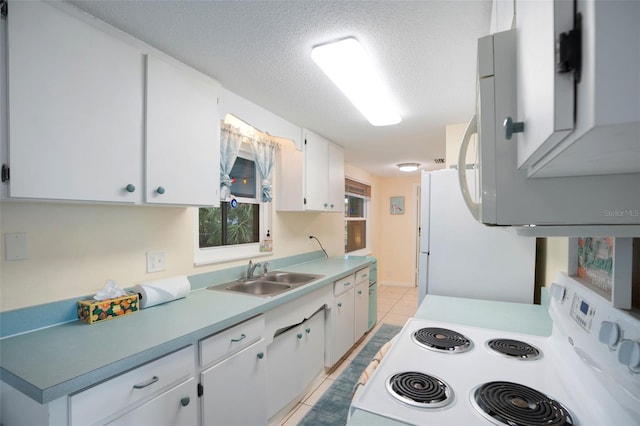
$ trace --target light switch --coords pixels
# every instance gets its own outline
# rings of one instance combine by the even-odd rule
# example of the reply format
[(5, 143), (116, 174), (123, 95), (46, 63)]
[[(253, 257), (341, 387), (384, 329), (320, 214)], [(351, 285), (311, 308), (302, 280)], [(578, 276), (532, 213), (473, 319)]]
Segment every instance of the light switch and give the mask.
[(28, 255), (27, 246), (27, 233), (5, 233), (5, 259), (9, 261), (12, 260), (20, 260), (27, 259)]

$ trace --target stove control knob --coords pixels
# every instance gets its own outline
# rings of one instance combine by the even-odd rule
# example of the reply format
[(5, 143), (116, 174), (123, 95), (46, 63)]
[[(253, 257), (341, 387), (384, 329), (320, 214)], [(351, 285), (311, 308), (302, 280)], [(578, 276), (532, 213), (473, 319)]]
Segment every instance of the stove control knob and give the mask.
[(618, 353), (618, 358), (619, 362), (629, 367), (630, 370), (637, 373), (640, 373), (640, 342), (625, 339), (620, 342)]
[(564, 300), (566, 288), (565, 290), (565, 287), (556, 283), (552, 283), (551, 285), (550, 292), (551, 296), (555, 299), (561, 302)]
[(612, 348), (616, 346), (620, 340), (621, 334), (620, 329), (617, 323), (612, 322), (608, 321), (603, 321), (600, 328), (599, 333), (599, 341), (602, 343), (607, 345)]

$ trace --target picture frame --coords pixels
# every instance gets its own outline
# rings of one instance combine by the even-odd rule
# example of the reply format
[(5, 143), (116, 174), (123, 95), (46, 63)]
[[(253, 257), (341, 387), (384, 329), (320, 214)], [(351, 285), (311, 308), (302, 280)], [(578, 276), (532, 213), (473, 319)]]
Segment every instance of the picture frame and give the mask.
[(390, 199), (390, 214), (393, 215), (402, 215), (405, 213), (405, 209), (404, 196), (391, 196)]

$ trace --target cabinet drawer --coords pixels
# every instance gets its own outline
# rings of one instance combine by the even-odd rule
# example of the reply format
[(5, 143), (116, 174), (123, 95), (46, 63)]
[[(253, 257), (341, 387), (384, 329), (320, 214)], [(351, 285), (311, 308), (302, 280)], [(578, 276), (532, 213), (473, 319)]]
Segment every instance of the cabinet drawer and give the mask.
[(334, 295), (336, 296), (341, 294), (355, 287), (355, 276), (356, 275), (352, 274), (339, 280), (334, 282)]
[(260, 315), (211, 336), (200, 341), (199, 349), (200, 351), (200, 364), (203, 366), (210, 364), (229, 354), (237, 351), (261, 338), (264, 331), (265, 325), (264, 316)]
[(114, 378), (69, 397), (70, 401), (70, 423), (73, 425), (99, 422), (102, 419), (124, 409), (130, 405), (159, 391), (193, 374), (194, 358), (192, 345), (181, 350), (158, 359)]
[(159, 426), (163, 425), (172, 426), (192, 426), (197, 424), (198, 410), (197, 411), (198, 402), (196, 381), (193, 377), (186, 381), (164, 392), (158, 396), (129, 412), (122, 415), (111, 422), (107, 423), (110, 426), (124, 426), (128, 425), (145, 426)]
[(356, 285), (358, 285), (364, 282), (369, 282), (369, 267), (367, 267), (360, 270), (358, 270), (355, 274), (355, 279)]

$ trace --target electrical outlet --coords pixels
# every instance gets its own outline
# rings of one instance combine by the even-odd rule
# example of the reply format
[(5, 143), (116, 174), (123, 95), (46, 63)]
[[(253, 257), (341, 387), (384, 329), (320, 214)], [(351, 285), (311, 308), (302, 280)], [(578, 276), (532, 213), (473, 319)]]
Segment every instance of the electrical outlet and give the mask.
[(166, 260), (164, 251), (148, 251), (147, 254), (147, 272), (149, 273), (163, 271), (166, 269)]

